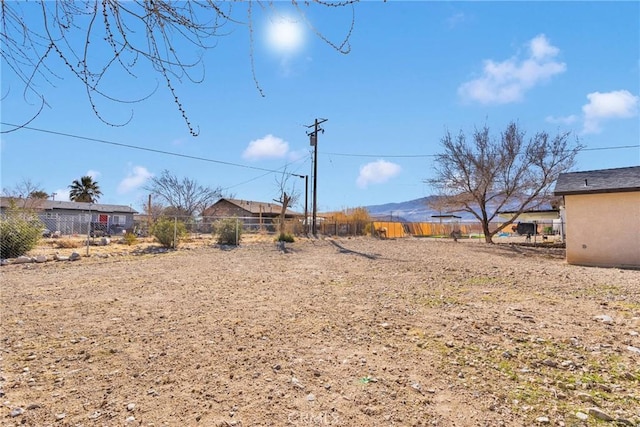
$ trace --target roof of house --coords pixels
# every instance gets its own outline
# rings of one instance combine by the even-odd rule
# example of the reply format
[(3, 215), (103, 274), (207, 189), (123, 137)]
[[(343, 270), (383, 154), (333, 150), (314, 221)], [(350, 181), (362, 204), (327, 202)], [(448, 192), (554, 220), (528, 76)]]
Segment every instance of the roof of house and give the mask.
[(82, 211), (87, 211), (109, 213), (130, 213), (134, 214), (138, 212), (129, 206), (123, 205), (106, 204), (64, 201), (46, 200), (45, 199), (39, 200), (33, 199), (33, 203), (26, 203), (29, 199), (16, 198), (10, 197), (0, 197), (0, 207), (7, 208), (11, 206), (11, 202), (13, 199), (18, 207), (23, 206), (30, 206), (39, 210), (49, 210), (60, 209)]
[(640, 191), (640, 166), (631, 167), (564, 173), (559, 176), (554, 190), (554, 194), (559, 196), (579, 194), (605, 193), (620, 192)]
[[(253, 214), (263, 214), (267, 213), (276, 214), (280, 214), (282, 205), (275, 203), (267, 203), (261, 202), (227, 198), (220, 198), (212, 207), (224, 201), (235, 205)], [(300, 215), (300, 214), (287, 208), (285, 215)]]

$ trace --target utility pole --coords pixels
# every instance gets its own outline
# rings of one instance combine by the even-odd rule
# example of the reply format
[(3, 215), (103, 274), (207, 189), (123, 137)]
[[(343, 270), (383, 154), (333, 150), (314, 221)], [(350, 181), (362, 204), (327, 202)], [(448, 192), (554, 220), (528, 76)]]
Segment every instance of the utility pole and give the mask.
[(314, 130), (306, 133), (310, 138), (310, 145), (314, 147), (313, 166), (313, 184), (312, 182), (313, 187), (312, 192), (313, 192), (312, 221), (312, 234), (317, 238), (317, 168), (318, 160), (317, 156), (318, 150), (318, 133), (320, 132), (324, 133), (324, 130), (319, 125), (327, 121), (329, 119), (318, 119), (316, 118), (313, 125), (308, 125), (307, 128), (313, 128)]
[(308, 175), (304, 175), (305, 181), (305, 197), (304, 218), (304, 224), (305, 236), (309, 237), (308, 236), (309, 229), (308, 224)]

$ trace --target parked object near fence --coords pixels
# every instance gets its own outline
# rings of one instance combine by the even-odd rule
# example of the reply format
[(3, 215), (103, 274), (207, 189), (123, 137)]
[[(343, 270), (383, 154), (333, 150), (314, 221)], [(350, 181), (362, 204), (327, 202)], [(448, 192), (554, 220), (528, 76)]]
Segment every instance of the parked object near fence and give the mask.
[(516, 232), (520, 235), (524, 235), (530, 238), (531, 235), (538, 234), (537, 229), (537, 224), (526, 222), (521, 222), (516, 225)]

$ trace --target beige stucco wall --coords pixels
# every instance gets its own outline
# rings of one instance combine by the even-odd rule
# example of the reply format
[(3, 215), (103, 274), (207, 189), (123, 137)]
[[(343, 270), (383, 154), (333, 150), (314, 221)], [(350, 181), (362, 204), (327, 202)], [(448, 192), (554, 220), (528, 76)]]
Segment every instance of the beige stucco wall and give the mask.
[(566, 242), (566, 257), (568, 263), (573, 264), (604, 266), (635, 267), (640, 268), (640, 192), (590, 194), (565, 196)]

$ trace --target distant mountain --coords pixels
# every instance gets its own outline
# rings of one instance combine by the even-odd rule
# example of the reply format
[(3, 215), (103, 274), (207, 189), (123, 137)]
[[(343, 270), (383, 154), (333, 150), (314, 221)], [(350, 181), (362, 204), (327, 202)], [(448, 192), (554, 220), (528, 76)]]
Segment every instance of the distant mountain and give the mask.
[[(429, 196), (404, 202), (383, 204), (379, 205), (365, 206), (370, 215), (374, 219), (388, 221), (413, 222), (429, 222), (438, 219), (431, 216), (447, 214), (447, 212), (442, 212), (432, 209), (428, 204), (435, 200), (438, 196)], [(477, 219), (472, 215), (466, 212), (456, 212), (455, 215), (459, 216), (461, 221), (476, 221)], [(506, 211), (517, 208), (515, 206), (506, 206), (501, 210)], [(546, 205), (538, 209), (551, 209), (550, 205)], [(487, 207), (491, 210), (491, 206)]]
[[(428, 204), (438, 196), (429, 196), (404, 202), (367, 206), (365, 207), (372, 218), (377, 219), (391, 221), (389, 220), (409, 222), (426, 222), (433, 221), (432, 215), (439, 215), (444, 213), (430, 208)], [(465, 213), (455, 213), (463, 219), (472, 219), (473, 217)]]

